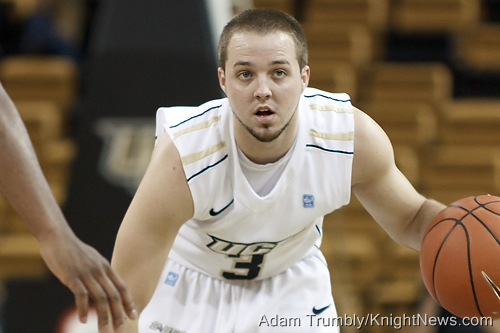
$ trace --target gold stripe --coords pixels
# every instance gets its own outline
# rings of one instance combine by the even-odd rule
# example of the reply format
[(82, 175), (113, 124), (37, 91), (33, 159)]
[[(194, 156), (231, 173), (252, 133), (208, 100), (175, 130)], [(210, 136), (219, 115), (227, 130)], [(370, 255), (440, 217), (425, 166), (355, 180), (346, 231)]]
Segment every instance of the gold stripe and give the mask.
[(225, 142), (220, 142), (217, 144), (212, 146), (205, 150), (195, 153), (188, 155), (182, 157), (182, 161), (183, 165), (187, 165), (193, 163), (218, 151), (225, 147)]
[(310, 130), (310, 135), (316, 137), (324, 139), (333, 140), (345, 141), (349, 141), (354, 139), (354, 132), (340, 133), (329, 133), (319, 132), (313, 129)]
[(309, 108), (312, 109), (320, 111), (333, 111), (339, 113), (349, 113), (349, 114), (353, 113), (352, 108), (339, 108), (335, 106), (331, 105), (311, 104), (310, 103)]
[(219, 116), (215, 116), (206, 121), (197, 124), (184, 129), (174, 133), (174, 138), (177, 138), (182, 135), (185, 134), (199, 130), (206, 128), (207, 128), (212, 124), (216, 122), (220, 121), (221, 117)]

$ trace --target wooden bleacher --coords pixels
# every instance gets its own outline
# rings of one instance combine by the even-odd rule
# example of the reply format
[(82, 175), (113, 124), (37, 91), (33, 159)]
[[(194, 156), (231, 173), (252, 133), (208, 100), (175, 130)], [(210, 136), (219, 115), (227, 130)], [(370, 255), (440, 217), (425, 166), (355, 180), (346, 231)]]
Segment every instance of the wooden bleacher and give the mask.
[(439, 131), (439, 141), (446, 144), (480, 144), (486, 146), (495, 146), (500, 147), (500, 99), (484, 98), (468, 98), (466, 99), (456, 99), (442, 103), (438, 108), (440, 120)]
[(445, 100), (451, 99), (453, 83), (451, 71), (446, 65), (439, 63), (430, 63), (426, 62), (418, 63), (404, 63), (385, 62), (381, 63), (375, 63), (367, 70), (364, 86), (359, 88), (363, 90), (365, 100), (379, 102), (385, 101), (400, 102), (424, 102), (433, 105)]
[(308, 21), (320, 23), (327, 23), (334, 22), (338, 24), (345, 24), (349, 25), (356, 24), (363, 25), (375, 30), (384, 29), (388, 23), (389, 5), (389, 0), (310, 0), (306, 12)]
[(390, 0), (309, 0), (305, 13), (306, 19), (306, 23), (325, 25), (329, 25), (333, 24), (347, 26), (360, 26), (366, 29), (368, 35), (370, 40), (370, 53), (372, 58), (379, 59), (384, 53), (384, 34), (389, 23), (389, 6)]
[(368, 29), (361, 25), (345, 25), (333, 23), (324, 24), (320, 24), (313, 22), (306, 22), (303, 26), (308, 42), (309, 52), (309, 59), (312, 61), (323, 61), (348, 63), (356, 67), (362, 67), (371, 62), (373, 53), (371, 36)]
[(456, 99), (444, 102), (439, 107), (439, 127), (438, 138), (440, 145), (429, 153), (425, 169), (425, 182), (426, 194), (442, 201), (448, 203), (467, 196), (483, 194), (493, 194), (500, 195), (499, 172), (500, 162), (499, 158), (500, 130), (500, 99), (469, 99)]
[(76, 97), (76, 92), (78, 81), (78, 71), (77, 66), (74, 61), (66, 57), (48, 56), (9, 56), (1, 59), (0, 64), (0, 78), (4, 87), (14, 101), (34, 101), (52, 101), (62, 108), (63, 111), (68, 111)]
[(465, 29), (469, 29), (480, 22), (481, 16), (481, 0), (397, 0), (392, 3), (390, 17), (390, 23), (393, 28), (404, 31), (414, 31), (435, 33), (460, 31)]
[(457, 58), (466, 66), (478, 70), (486, 71), (491, 70), (496, 71), (500, 70), (500, 24), (481, 24), (460, 32), (456, 37), (457, 45)]
[(412, 147), (421, 147), (429, 144), (435, 141), (437, 137), (437, 113), (432, 106), (424, 102), (400, 102), (387, 100), (385, 101), (373, 101), (360, 104), (361, 110), (368, 114), (382, 127), (389, 137), (391, 141), (399, 145), (408, 145)]
[(355, 67), (348, 63), (342, 63), (331, 61), (321, 61), (310, 60), (309, 64), (312, 74), (310, 79), (309, 86), (332, 92), (343, 92), (348, 93), (352, 101), (356, 100), (358, 95), (357, 86), (357, 73)]
[(356, 223), (361, 220), (355, 221), (349, 220), (348, 216), (340, 217), (337, 213), (333, 216), (330, 216), (326, 219), (324, 227), (324, 232), (329, 235), (322, 247), (323, 254), (334, 263), (347, 268), (349, 280), (343, 282), (350, 282), (356, 292), (361, 292), (371, 283), (375, 280), (379, 272), (381, 259), (379, 251), (377, 251), (378, 241), (372, 234), (368, 233), (352, 232), (351, 228), (364, 228), (368, 223), (372, 223), (374, 228), (376, 226), (373, 221), (366, 221), (365, 225), (351, 226), (347, 226), (347, 224)]
[(446, 144), (437, 147), (427, 155), (426, 161), (422, 169), (422, 182), (426, 194), (434, 198), (447, 204), (462, 197), (471, 195), (490, 194), (500, 195), (496, 179), (498, 176), (498, 161), (499, 151), (498, 147), (469, 144), (468, 145), (458, 144), (454, 145), (450, 144)]

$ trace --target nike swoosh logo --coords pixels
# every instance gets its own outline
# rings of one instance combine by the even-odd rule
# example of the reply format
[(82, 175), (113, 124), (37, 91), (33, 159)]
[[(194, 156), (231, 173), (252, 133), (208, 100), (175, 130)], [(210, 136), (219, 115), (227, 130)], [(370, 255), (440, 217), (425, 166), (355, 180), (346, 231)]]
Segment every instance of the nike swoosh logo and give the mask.
[(209, 214), (212, 216), (216, 216), (223, 212), (225, 210), (234, 202), (234, 197), (227, 205), (220, 210), (216, 212), (213, 208), (210, 210)]
[(312, 312), (316, 315), (318, 315), (325, 311), (327, 309), (331, 306), (331, 304), (329, 305), (319, 309), (316, 309), (314, 306)]

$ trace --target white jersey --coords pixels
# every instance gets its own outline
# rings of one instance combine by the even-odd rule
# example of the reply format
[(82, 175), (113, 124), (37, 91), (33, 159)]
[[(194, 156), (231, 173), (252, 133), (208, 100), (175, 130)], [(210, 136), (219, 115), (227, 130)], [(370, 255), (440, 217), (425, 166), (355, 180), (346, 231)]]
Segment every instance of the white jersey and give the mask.
[(198, 107), (181, 107), (159, 108), (157, 115), (157, 138), (165, 132), (169, 134), (180, 154), (194, 204), (194, 216), (181, 227), (169, 255), (171, 259), (189, 268), (216, 278), (228, 280), (258, 280), (277, 275), (304, 258), (317, 253), (321, 243), (323, 216), (347, 204), (350, 199), (354, 128), (352, 106), (348, 94), (334, 94), (307, 87), (300, 99), (298, 112), (299, 124), (296, 143), (289, 161), (279, 180), (270, 193), (262, 197), (256, 194), (244, 176), (240, 166), (233, 130), (233, 116), (228, 99), (213, 100)]

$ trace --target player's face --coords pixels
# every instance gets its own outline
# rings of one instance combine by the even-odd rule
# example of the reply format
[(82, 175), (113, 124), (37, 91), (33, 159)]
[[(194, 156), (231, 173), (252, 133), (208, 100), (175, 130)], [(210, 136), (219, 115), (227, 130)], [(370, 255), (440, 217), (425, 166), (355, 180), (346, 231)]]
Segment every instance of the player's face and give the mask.
[(218, 74), (221, 87), (227, 96), (235, 116), (235, 135), (247, 132), (260, 142), (271, 142), (287, 132), (295, 134), (297, 123), (297, 109), (300, 95), (307, 86), (309, 78), (309, 67), (305, 66), (301, 71), (296, 56), (294, 40), (288, 33), (278, 32), (266, 35), (257, 34), (252, 32), (240, 32), (233, 35), (229, 43), (227, 51), (227, 60), (225, 70), (219, 68)]

